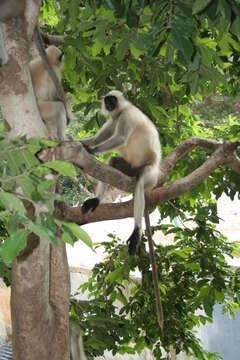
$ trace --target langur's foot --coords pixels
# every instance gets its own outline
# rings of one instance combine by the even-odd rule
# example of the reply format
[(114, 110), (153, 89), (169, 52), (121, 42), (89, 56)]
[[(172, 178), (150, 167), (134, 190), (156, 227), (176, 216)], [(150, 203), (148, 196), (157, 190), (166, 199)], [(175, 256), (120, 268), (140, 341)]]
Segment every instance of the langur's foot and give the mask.
[(99, 203), (99, 200), (96, 196), (95, 198), (87, 199), (82, 205), (81, 209), (83, 214), (86, 214), (90, 209), (92, 212), (98, 207)]
[(132, 257), (133, 256), (136, 254), (140, 241), (140, 231), (139, 227), (135, 227), (135, 228), (131, 235), (127, 241), (129, 253)]

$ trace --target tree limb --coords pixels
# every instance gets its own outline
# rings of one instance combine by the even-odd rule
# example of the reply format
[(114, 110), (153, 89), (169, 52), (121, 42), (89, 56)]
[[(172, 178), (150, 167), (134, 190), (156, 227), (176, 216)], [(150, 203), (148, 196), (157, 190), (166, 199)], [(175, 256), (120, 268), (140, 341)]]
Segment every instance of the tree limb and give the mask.
[(166, 181), (170, 174), (173, 168), (177, 162), (179, 160), (192, 150), (197, 146), (199, 146), (207, 148), (212, 150), (216, 150), (221, 144), (214, 140), (202, 138), (194, 137), (193, 137), (184, 141), (173, 149), (170, 154), (167, 155), (165, 159), (161, 162), (160, 170), (161, 170), (159, 178), (158, 185), (162, 184)]
[(55, 159), (69, 161), (77, 167), (87, 173), (91, 176), (122, 190), (127, 192), (133, 190), (135, 185), (135, 180), (125, 175), (120, 171), (113, 168), (98, 161), (91, 155), (86, 151), (80, 142), (73, 142), (65, 142), (56, 148), (52, 149), (48, 149), (44, 150), (39, 153), (39, 159), (44, 162), (51, 160), (51, 154), (54, 154)]
[(43, 37), (44, 41), (46, 44), (58, 46), (64, 44), (65, 40), (66, 40), (66, 36), (64, 35), (54, 35), (48, 34), (44, 32), (41, 31), (42, 39)]
[[(149, 209), (153, 209), (159, 204), (175, 198), (194, 188), (198, 185), (216, 169), (220, 166), (229, 164), (232, 155), (239, 144), (230, 142), (222, 144), (211, 140), (197, 138), (193, 138), (185, 141), (174, 149), (163, 161), (161, 165), (162, 177), (160, 181), (161, 182), (168, 177), (175, 163), (194, 147), (198, 145), (213, 149), (215, 150), (204, 163), (188, 175), (175, 181), (169, 185), (164, 187), (158, 187), (149, 193), (146, 193), (146, 204)], [(70, 160), (76, 165), (81, 168), (89, 174), (97, 178), (123, 190), (128, 191), (134, 187), (135, 181), (112, 167), (96, 162), (93, 157), (86, 152), (80, 144), (75, 144), (75, 151), (73, 151), (73, 145), (69, 143), (68, 154), (66, 151), (66, 145), (61, 145), (57, 150), (65, 154), (61, 158), (60, 153), (55, 157), (66, 160)], [(81, 224), (99, 221), (124, 218), (133, 216), (133, 204), (131, 200), (123, 203), (111, 204), (102, 204), (93, 212), (89, 212), (83, 216), (80, 207), (71, 207), (61, 204), (56, 211), (56, 216), (64, 219), (67, 221), (72, 221)], [(239, 163), (237, 157), (232, 163), (238, 171)]]

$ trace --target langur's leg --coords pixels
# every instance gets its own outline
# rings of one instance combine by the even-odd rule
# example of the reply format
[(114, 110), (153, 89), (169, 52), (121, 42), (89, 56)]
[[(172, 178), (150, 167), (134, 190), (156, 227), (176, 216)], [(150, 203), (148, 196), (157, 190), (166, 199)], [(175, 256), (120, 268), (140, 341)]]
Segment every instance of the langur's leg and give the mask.
[(134, 194), (134, 229), (131, 235), (127, 241), (129, 248), (129, 255), (135, 255), (139, 245), (140, 240), (142, 233), (142, 219), (144, 214), (145, 206), (145, 197), (144, 190), (150, 190), (157, 185), (158, 176), (159, 172), (159, 168), (157, 165), (151, 166), (146, 166), (137, 182)]
[[(96, 197), (88, 199), (83, 203), (81, 209), (83, 214), (85, 214), (90, 210), (93, 212), (98, 206), (103, 199), (107, 184), (103, 182), (98, 182), (96, 192)], [(107, 162), (108, 165), (110, 166), (114, 166), (114, 158), (112, 157), (110, 157)]]
[(48, 131), (49, 135), (50, 138), (54, 140), (59, 139), (57, 140), (64, 141), (65, 139), (65, 130), (67, 123), (67, 119), (65, 107), (63, 103), (59, 101), (39, 101), (38, 103), (40, 115), (44, 122)]
[[(107, 164), (119, 170), (125, 174), (131, 177), (138, 176), (141, 172), (143, 167), (139, 168), (134, 168), (126, 161), (123, 158), (119, 157), (112, 157), (108, 159)], [(100, 181), (97, 185), (96, 193), (96, 197), (88, 199), (82, 204), (82, 213), (85, 214), (90, 210), (93, 211), (95, 210), (103, 199), (106, 188), (106, 184)]]
[[(96, 197), (88, 199), (83, 203), (82, 208), (82, 213), (84, 214), (88, 212), (89, 210), (94, 211), (103, 199), (106, 188), (106, 184), (102, 182), (98, 182), (96, 192)], [(110, 157), (107, 162), (108, 165), (113, 167), (121, 171), (125, 174), (129, 176), (136, 176), (139, 172), (139, 170), (137, 169), (132, 168), (130, 164), (126, 162), (123, 158), (119, 157)]]

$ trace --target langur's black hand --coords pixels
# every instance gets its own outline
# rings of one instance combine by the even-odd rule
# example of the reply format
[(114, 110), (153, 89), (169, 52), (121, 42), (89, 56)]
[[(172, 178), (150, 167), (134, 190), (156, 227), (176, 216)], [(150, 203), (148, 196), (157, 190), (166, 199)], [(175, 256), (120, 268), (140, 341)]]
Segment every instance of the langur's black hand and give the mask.
[(87, 199), (82, 205), (81, 209), (83, 214), (86, 214), (90, 209), (92, 212), (98, 207), (99, 203), (99, 200), (96, 196), (95, 198)]

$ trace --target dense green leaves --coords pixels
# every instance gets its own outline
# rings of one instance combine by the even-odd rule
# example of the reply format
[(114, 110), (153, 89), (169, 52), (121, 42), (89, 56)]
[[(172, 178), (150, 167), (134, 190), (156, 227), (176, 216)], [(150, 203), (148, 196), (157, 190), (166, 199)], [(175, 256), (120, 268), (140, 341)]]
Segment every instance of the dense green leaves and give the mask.
[[(112, 236), (112, 241), (103, 243), (108, 259), (96, 265), (92, 271), (92, 275), (87, 282), (81, 286), (81, 291), (88, 290), (89, 302), (79, 302), (72, 300), (71, 316), (80, 323), (81, 327), (86, 335), (84, 339), (85, 348), (90, 357), (102, 355), (106, 348), (114, 352), (134, 354), (139, 352), (146, 347), (153, 350), (156, 359), (165, 359), (162, 350), (168, 351), (170, 345), (174, 344), (177, 353), (183, 350), (199, 359), (221, 359), (218, 355), (210, 354), (203, 350), (193, 330), (203, 324), (212, 320), (213, 307), (216, 302), (223, 304), (225, 310), (232, 313), (240, 307), (240, 291), (239, 270), (232, 269), (226, 262), (225, 255), (232, 256), (233, 246), (215, 230), (207, 215), (214, 211), (214, 207), (198, 207), (192, 214), (192, 227), (188, 227), (188, 220), (181, 227), (176, 222), (155, 227), (153, 231), (162, 230), (165, 234), (174, 233), (174, 243), (166, 246), (156, 246), (156, 258), (159, 275), (159, 284), (164, 313), (164, 333), (160, 332), (158, 327), (149, 257), (145, 247), (145, 237), (138, 257), (132, 258), (128, 256), (126, 245), (119, 244), (119, 240)], [(142, 279), (130, 277), (131, 271), (137, 266), (140, 271)], [(126, 285), (130, 291), (124, 290)], [(89, 333), (93, 334), (89, 340)]]
[[(78, 139), (94, 132), (103, 124), (103, 117), (98, 115), (100, 97), (112, 88), (124, 89), (127, 96), (153, 120), (158, 128), (163, 149), (163, 158), (184, 139), (194, 136), (202, 136), (219, 140), (240, 141), (239, 99), (231, 97), (239, 93), (239, 66), (240, 4), (238, 0), (183, 0), (179, 1), (127, 0), (58, 0), (45, 0), (43, 4), (41, 16), (47, 32), (65, 35), (64, 49), (65, 53), (64, 88), (73, 94), (76, 120), (69, 132)], [(220, 168), (196, 188), (171, 202), (162, 204), (159, 210), (160, 221), (169, 217), (175, 224), (158, 226), (163, 232), (175, 234), (175, 241), (172, 245), (156, 247), (161, 294), (165, 315), (165, 334), (160, 334), (155, 315), (155, 305), (149, 260), (143, 245), (140, 258), (129, 258), (126, 247), (114, 242), (104, 244), (108, 257), (104, 263), (97, 264), (89, 281), (81, 288), (89, 291), (91, 301), (78, 304), (74, 300), (70, 315), (77, 320), (79, 315), (85, 337), (86, 351), (92, 356), (103, 354), (105, 349), (130, 353), (139, 352), (145, 347), (153, 348), (156, 359), (163, 359), (162, 346), (167, 352), (171, 344), (177, 351), (184, 350), (198, 359), (218, 358), (202, 349), (193, 331), (194, 327), (211, 320), (214, 302), (223, 303), (226, 311), (230, 314), (239, 307), (239, 271), (231, 269), (226, 263), (225, 255), (239, 254), (239, 246), (235, 243), (232, 247), (214, 228), (218, 221), (216, 200), (224, 193), (232, 199), (239, 195), (240, 177), (228, 169)], [(57, 146), (56, 142), (46, 140), (10, 141), (0, 133), (0, 202), (1, 206), (0, 223), (4, 230), (0, 240), (0, 254), (7, 265), (19, 254), (26, 244), (26, 237), (30, 231), (56, 245), (56, 233), (58, 228), (63, 241), (71, 244), (80, 239), (91, 247), (91, 240), (77, 225), (55, 220), (53, 213), (55, 200), (69, 199), (73, 205), (79, 200), (79, 188), (69, 176), (76, 177), (76, 170), (71, 164), (55, 161), (42, 165), (34, 155), (43, 147)], [(203, 163), (211, 152), (198, 148), (178, 162), (171, 173), (170, 182), (187, 175)], [(57, 195), (52, 191), (57, 180), (46, 178), (53, 170), (62, 175), (59, 180), (63, 189), (63, 196)], [(24, 206), (25, 202), (39, 206), (37, 219), (29, 218)], [(130, 279), (129, 274), (137, 265), (142, 275), (142, 283)], [(182, 221), (193, 219), (194, 227), (182, 227), (176, 226), (176, 219), (179, 215)], [(129, 297), (124, 292), (124, 286), (131, 283)], [(119, 312), (116, 308), (116, 300), (123, 304)], [(205, 314), (197, 315), (196, 309), (204, 310)]]
[[(15, 257), (18, 256), (27, 244), (28, 235), (32, 233), (43, 239), (48, 241), (57, 246), (58, 242), (57, 228), (61, 231), (63, 240), (72, 244), (76, 241), (81, 240), (89, 246), (92, 247), (91, 239), (78, 225), (74, 224), (62, 223), (56, 220), (53, 214), (56, 200), (64, 200), (64, 197), (57, 194), (53, 191), (53, 187), (56, 183), (56, 178), (46, 179), (51, 173), (51, 169), (65, 176), (72, 177), (77, 174), (73, 165), (62, 161), (53, 161), (43, 164), (40, 163), (35, 155), (42, 147), (55, 146), (55, 142), (33, 139), (26, 141), (22, 139), (18, 139), (13, 142), (4, 137), (5, 134), (3, 128), (0, 136), (0, 157), (1, 161), (0, 176), (0, 223), (5, 231), (0, 238), (0, 256), (7, 265), (11, 264)], [(30, 209), (35, 207), (38, 209), (33, 211)]]
[[(239, 91), (239, 64), (240, 4), (238, 0), (183, 0), (179, 1), (123, 0), (92, 1), (68, 0), (59, 0), (54, 12), (58, 22), (51, 32), (68, 35), (64, 44), (66, 62), (64, 77), (66, 89), (71, 91), (75, 100), (74, 108), (77, 113), (77, 120), (69, 131), (78, 139), (94, 132), (103, 124), (102, 116), (98, 114), (100, 106), (98, 99), (109, 90), (115, 88), (121, 90), (154, 121), (159, 131), (164, 157), (179, 143), (189, 137), (198, 136), (227, 141), (239, 141), (239, 98), (233, 98)], [(93, 271), (93, 276), (83, 288), (89, 290), (91, 298), (90, 303), (78, 304), (70, 310), (74, 318), (80, 315), (81, 325), (85, 333), (93, 335), (85, 337), (86, 348), (91, 356), (102, 354), (105, 349), (131, 353), (157, 344), (154, 351), (157, 359), (163, 358), (160, 343), (167, 350), (172, 343), (177, 351), (184, 349), (199, 359), (216, 358), (204, 352), (192, 331), (194, 327), (211, 320), (213, 306), (216, 301), (223, 302), (229, 313), (239, 302), (239, 280), (235, 272), (226, 264), (224, 254), (238, 253), (238, 246), (231, 247), (222, 236), (215, 232), (214, 227), (219, 221), (216, 201), (224, 192), (232, 199), (239, 195), (240, 177), (228, 169), (221, 168), (217, 170), (197, 187), (171, 202), (162, 204), (159, 210), (160, 221), (170, 218), (175, 224), (159, 227), (163, 232), (175, 234), (175, 243), (166, 247), (157, 247), (157, 253), (161, 292), (163, 300), (166, 322), (166, 332), (159, 340), (156, 318), (151, 315), (155, 312), (153, 290), (148, 258), (143, 250), (140, 259), (129, 259), (126, 248), (115, 243), (105, 244), (105, 249), (109, 256), (107, 262), (96, 265)], [(188, 175), (205, 161), (211, 151), (197, 148), (178, 162), (172, 171), (169, 182)], [(123, 288), (125, 282), (129, 282), (129, 271), (138, 266), (143, 274), (143, 287), (137, 282), (132, 284), (130, 297), (126, 300)], [(194, 218), (195, 225), (194, 229), (186, 227), (180, 230), (175, 218), (180, 216), (183, 221)], [(64, 228), (63, 240), (71, 243), (76, 240), (69, 228)], [(65, 194), (74, 185), (67, 180), (62, 182)], [(46, 1), (44, 5), (46, 22), (49, 27), (46, 8), (50, 2), (53, 6), (55, 1)], [(124, 304), (120, 311), (116, 312), (115, 300)], [(205, 315), (195, 315), (196, 308), (205, 311)], [(234, 298), (234, 304), (228, 305), (227, 296)]]

